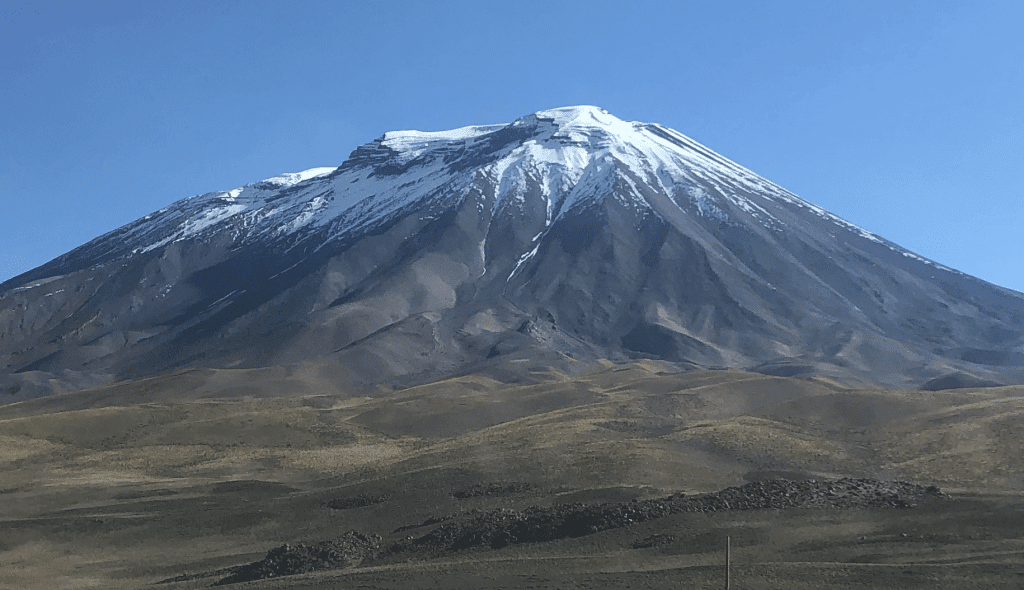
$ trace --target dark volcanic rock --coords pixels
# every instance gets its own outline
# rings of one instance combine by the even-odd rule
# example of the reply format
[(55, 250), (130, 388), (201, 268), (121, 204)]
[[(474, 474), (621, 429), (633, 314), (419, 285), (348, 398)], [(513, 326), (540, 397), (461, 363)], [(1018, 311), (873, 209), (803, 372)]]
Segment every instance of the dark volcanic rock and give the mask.
[(434, 530), (412, 541), (412, 545), (454, 551), (475, 547), (500, 548), (510, 544), (537, 542), (582, 536), (684, 512), (714, 512), (736, 510), (809, 508), (911, 508), (924, 498), (941, 496), (940, 489), (901, 482), (882, 482), (877, 480), (845, 478), (831, 481), (802, 481), (774, 480), (753, 482), (711, 494), (689, 497), (680, 494), (659, 499), (591, 505), (578, 503), (557, 505), (552, 507), (531, 507), (524, 510), (501, 509), (487, 512), (474, 512), (442, 524)]
[(231, 575), (220, 580), (216, 585), (223, 585), (246, 581), (304, 573), (320, 570), (342, 568), (357, 565), (365, 559), (373, 557), (381, 548), (381, 537), (374, 535), (368, 536), (355, 532), (349, 532), (339, 538), (309, 545), (301, 543), (293, 545), (287, 544), (271, 549), (263, 560), (237, 568)]
[(440, 517), (431, 517), (418, 524), (414, 524), (404, 525), (393, 530), (392, 533), (404, 532), (406, 531), (429, 526), (454, 519), (457, 515), (451, 514)]
[(328, 508), (339, 510), (358, 508), (382, 503), (391, 500), (391, 495), (386, 493), (381, 495), (360, 494), (351, 497), (331, 499), (323, 504)]
[[(758, 481), (708, 494), (690, 497), (680, 494), (658, 499), (592, 505), (573, 503), (544, 507), (534, 506), (521, 510), (502, 509), (486, 511), (474, 510), (465, 513), (429, 519), (422, 524), (399, 527), (394, 533), (438, 524), (434, 529), (418, 537), (411, 536), (386, 548), (380, 537), (349, 532), (338, 539), (311, 544), (282, 545), (273, 549), (260, 561), (231, 569), (233, 573), (217, 583), (224, 584), (330, 569), (345, 568), (376, 559), (389, 559), (423, 553), (438, 555), (470, 549), (499, 549), (513, 544), (542, 542), (578, 537), (681, 513), (768, 509), (829, 508), (845, 509), (876, 508), (907, 509), (926, 499), (944, 497), (937, 487), (898, 482), (846, 478), (829, 481), (798, 481), (780, 480)], [(636, 549), (675, 542), (671, 535), (658, 534), (633, 544)]]
[(498, 482), (487, 484), (475, 484), (465, 489), (453, 491), (452, 496), (456, 498), (463, 499), (484, 496), (494, 497), (515, 495), (533, 490), (534, 486), (528, 483), (522, 482)]

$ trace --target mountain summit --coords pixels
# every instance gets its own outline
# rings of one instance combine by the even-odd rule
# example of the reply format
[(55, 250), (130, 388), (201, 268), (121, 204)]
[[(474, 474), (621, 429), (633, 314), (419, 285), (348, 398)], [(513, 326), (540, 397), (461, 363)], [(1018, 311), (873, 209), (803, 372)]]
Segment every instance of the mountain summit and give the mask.
[(358, 148), (339, 166), (283, 175), (235, 189), (187, 198), (99, 238), (0, 286), (0, 388), (15, 398), (189, 367), (315, 366), (346, 383), (401, 383), (478, 370), (515, 380), (543, 368), (566, 369), (604, 359), (657, 358), (685, 366), (730, 366), (783, 375), (823, 375), (854, 382), (909, 388), (952, 373), (987, 382), (1024, 382), (1024, 295), (986, 283), (930, 261), (830, 214), (675, 131), (657, 124), (624, 121), (595, 106), (542, 110), (505, 125), (472, 126), (441, 132), (395, 131)]

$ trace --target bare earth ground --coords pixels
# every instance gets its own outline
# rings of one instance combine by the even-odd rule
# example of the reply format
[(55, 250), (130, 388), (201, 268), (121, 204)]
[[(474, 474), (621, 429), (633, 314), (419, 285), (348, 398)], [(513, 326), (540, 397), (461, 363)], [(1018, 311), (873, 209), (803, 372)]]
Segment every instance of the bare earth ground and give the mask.
[[(722, 588), (725, 536), (732, 537), (733, 588), (1021, 588), (1024, 581), (1024, 387), (927, 392), (848, 389), (838, 384), (730, 371), (668, 373), (653, 362), (574, 375), (536, 374), (531, 384), (505, 384), (482, 376), (467, 376), (398, 391), (366, 392), (361, 396), (317, 395), (304, 374), (270, 375), (254, 371), (198, 371), (0, 407), (0, 588), (206, 588), (224, 578), (233, 567), (261, 560), (275, 546), (333, 540), (350, 531), (382, 535), (384, 544), (404, 542), (439, 525), (394, 530), (437, 518), (502, 508), (520, 510), (572, 502), (595, 504), (708, 493), (758, 480), (859, 477), (939, 486), (946, 495), (905, 508), (742, 510), (676, 514), (571, 538), (451, 551), (408, 553), (333, 569), (225, 586), (262, 588)], [(250, 397), (272, 386), (278, 397)]]

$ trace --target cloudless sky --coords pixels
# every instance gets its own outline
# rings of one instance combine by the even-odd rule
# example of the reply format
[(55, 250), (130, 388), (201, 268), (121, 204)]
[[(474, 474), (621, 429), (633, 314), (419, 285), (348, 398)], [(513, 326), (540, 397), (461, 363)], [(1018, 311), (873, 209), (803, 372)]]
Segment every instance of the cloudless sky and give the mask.
[(0, 5), (0, 282), (26, 271), (98, 236), (190, 195), (233, 188), (285, 172), (340, 164), (355, 147), (397, 129), (441, 130), (473, 124), (504, 123), (540, 109), (577, 104), (597, 104), (623, 119), (656, 122), (672, 127), (799, 195), (807, 200), (926, 257), (1000, 285), (1024, 292), (1024, 1), (940, 0), (580, 2), (394, 1), (33, 1), (1, 0)]

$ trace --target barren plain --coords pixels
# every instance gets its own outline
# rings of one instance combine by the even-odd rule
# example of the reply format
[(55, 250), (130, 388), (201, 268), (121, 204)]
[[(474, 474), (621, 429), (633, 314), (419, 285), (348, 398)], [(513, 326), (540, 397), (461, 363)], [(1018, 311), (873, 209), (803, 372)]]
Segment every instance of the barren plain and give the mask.
[[(474, 374), (403, 389), (340, 390), (319, 378), (311, 366), (260, 370), (195, 370), (0, 406), (0, 588), (145, 588), (183, 590), (230, 582), (240, 568), (274, 555), (303, 556), (318, 546), (340, 548), (335, 561), (291, 576), (285, 568), (267, 578), (239, 581), (228, 588), (723, 588), (725, 538), (732, 538), (732, 588), (1020, 588), (1024, 580), (1024, 386), (920, 392), (859, 389), (821, 379), (797, 379), (734, 371), (672, 371), (666, 364), (640, 362), (625, 366), (607, 365), (573, 375), (540, 371), (513, 384)], [(844, 478), (861, 478), (869, 490), (899, 482), (941, 489), (905, 502), (900, 498), (848, 505), (786, 500), (769, 508), (722, 500), (761, 483), (783, 495), (816, 486), (826, 494)], [(537, 539), (508, 534), (532, 515), (616, 514), (590, 527)], [(468, 540), (461, 543), (426, 542), (458, 533)], [(705, 509), (654, 510), (659, 506), (709, 506)]]

